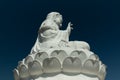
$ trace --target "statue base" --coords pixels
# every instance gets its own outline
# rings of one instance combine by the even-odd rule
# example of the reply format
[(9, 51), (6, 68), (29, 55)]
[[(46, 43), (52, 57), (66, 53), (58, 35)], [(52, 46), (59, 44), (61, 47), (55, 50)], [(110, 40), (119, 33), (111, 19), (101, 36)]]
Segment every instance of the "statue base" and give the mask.
[(70, 75), (62, 74), (58, 74), (54, 76), (48, 75), (44, 75), (34, 80), (99, 80), (98, 77), (90, 77), (86, 75), (82, 74), (74, 75)]

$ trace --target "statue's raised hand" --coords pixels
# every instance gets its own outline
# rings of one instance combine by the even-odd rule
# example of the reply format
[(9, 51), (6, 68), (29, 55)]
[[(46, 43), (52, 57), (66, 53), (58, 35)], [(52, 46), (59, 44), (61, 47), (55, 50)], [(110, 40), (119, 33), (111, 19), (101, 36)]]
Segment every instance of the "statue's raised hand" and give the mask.
[(74, 25), (70, 23), (72, 22), (69, 22), (67, 28), (68, 33), (70, 36), (71, 30), (74, 28), (72, 26)]
[(73, 26), (72, 28), (73, 24), (72, 25), (70, 21), (68, 24), (68, 27), (67, 28), (73, 29)]

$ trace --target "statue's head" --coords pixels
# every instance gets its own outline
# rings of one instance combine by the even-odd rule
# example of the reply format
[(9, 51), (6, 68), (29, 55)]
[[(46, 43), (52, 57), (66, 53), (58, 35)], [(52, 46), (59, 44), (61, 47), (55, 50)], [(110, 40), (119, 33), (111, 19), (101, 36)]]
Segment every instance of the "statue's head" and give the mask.
[(50, 19), (53, 20), (60, 28), (62, 25), (62, 20), (63, 22), (62, 15), (60, 13), (56, 12), (52, 12), (48, 14), (46, 18), (46, 19)]
[(46, 18), (42, 23), (40, 28), (39, 29), (39, 33), (38, 31), (39, 35), (43, 38), (40, 39), (45, 39), (42, 41), (46, 41), (45, 40), (46, 37), (47, 39), (53, 37), (55, 37), (57, 34), (59, 30), (59, 29), (62, 25), (62, 15), (60, 13), (56, 12), (52, 12), (48, 14)]

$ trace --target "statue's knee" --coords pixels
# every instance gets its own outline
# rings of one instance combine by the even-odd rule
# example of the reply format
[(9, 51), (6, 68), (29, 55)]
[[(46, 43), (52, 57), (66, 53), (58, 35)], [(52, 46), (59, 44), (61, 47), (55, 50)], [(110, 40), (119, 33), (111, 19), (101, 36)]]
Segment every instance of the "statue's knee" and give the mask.
[(79, 44), (83, 49), (87, 49), (90, 50), (90, 47), (88, 43), (83, 41), (80, 41)]
[(83, 41), (70, 41), (69, 44), (70, 47), (73, 47), (77, 49), (81, 49), (79, 48), (90, 50), (90, 47), (88, 43)]

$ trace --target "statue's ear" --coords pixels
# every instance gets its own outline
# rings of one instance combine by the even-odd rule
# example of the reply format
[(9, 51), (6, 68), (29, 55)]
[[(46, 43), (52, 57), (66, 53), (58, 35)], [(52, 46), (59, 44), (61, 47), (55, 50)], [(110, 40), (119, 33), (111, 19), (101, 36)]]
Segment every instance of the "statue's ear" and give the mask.
[(42, 32), (41, 28), (39, 28), (38, 33), (38, 34)]
[(40, 28), (37, 32), (38, 34), (40, 32)]
[(41, 33), (40, 28), (37, 33), (39, 33), (37, 34)]
[(39, 30), (37, 32), (39, 35)]

